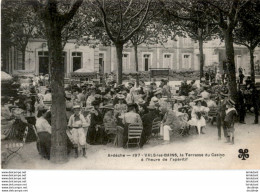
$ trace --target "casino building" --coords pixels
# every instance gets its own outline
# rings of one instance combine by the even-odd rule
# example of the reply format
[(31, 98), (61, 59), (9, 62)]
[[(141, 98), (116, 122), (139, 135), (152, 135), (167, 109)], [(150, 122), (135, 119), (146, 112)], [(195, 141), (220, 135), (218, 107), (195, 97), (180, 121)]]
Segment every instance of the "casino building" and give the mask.
[[(170, 40), (163, 45), (140, 45), (138, 48), (139, 71), (149, 71), (149, 68), (170, 68), (171, 70), (178, 71), (190, 69), (191, 70), (199, 70), (199, 49), (198, 44), (189, 38), (179, 37), (175, 40)], [(113, 46), (100, 46), (93, 48), (93, 46), (83, 46), (75, 44), (75, 41), (71, 40), (64, 46), (63, 57), (63, 61), (65, 65), (65, 71), (66, 77), (69, 77), (71, 72), (83, 68), (93, 72), (101, 72), (108, 73), (117, 71), (116, 48)], [(10, 48), (9, 53), (2, 64), (2, 69), (11, 74), (37, 74), (41, 73), (46, 74), (48, 73), (48, 64), (49, 60), (48, 55), (48, 49), (46, 40), (42, 39), (31, 39), (28, 44), (26, 50), (24, 64), (22, 61), (22, 52), (17, 51), (15, 47)], [(224, 43), (217, 39), (215, 40), (204, 43), (204, 49), (205, 67), (212, 67), (222, 70), (225, 59), (225, 48)], [(235, 57), (236, 69), (243, 67), (245, 74), (249, 74), (250, 70), (250, 58), (248, 49), (242, 46), (234, 45), (235, 49)], [(123, 51), (123, 72), (128, 72), (135, 71), (135, 66), (134, 49), (130, 47), (125, 47)], [(260, 74), (260, 48), (256, 48), (254, 57), (256, 74)]]

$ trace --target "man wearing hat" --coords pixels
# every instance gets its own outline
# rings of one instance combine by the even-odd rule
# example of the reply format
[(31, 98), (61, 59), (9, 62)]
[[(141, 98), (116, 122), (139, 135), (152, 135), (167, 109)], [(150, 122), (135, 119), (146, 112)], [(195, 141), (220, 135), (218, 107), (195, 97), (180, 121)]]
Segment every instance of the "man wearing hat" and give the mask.
[(154, 98), (153, 96), (150, 102), (151, 105), (154, 105), (156, 103), (154, 102), (158, 100), (159, 105), (161, 102), (162, 94), (162, 90), (161, 89), (157, 89), (154, 93)]
[(237, 112), (235, 108), (235, 102), (231, 99), (230, 98), (227, 102), (226, 107), (227, 105), (226, 115), (224, 119), (224, 123), (227, 129), (227, 135), (228, 133), (227, 142), (228, 143), (234, 144), (234, 128), (235, 130), (234, 125), (236, 119), (237, 113)]
[(78, 156), (78, 148), (81, 147), (83, 152), (83, 156), (86, 157), (86, 138), (84, 130), (84, 127), (88, 126), (87, 125), (87, 123), (83, 115), (81, 114), (80, 113), (80, 105), (74, 105), (73, 107), (74, 113), (70, 118), (68, 123), (68, 127), (73, 130), (71, 130), (72, 135), (75, 145), (75, 158), (79, 157)]
[(220, 97), (218, 99), (218, 104), (217, 108), (218, 106), (217, 113), (217, 118), (216, 122), (217, 120), (218, 136), (218, 140), (221, 140), (221, 127), (223, 127), (224, 137), (227, 138), (227, 131), (226, 127), (224, 123), (226, 106), (227, 99), (228, 95), (223, 93), (220, 93)]
[[(143, 124), (143, 128), (144, 138), (145, 138), (144, 142), (146, 142), (149, 137), (151, 136), (152, 132), (152, 124), (154, 120), (154, 119), (158, 118), (161, 119), (159, 112), (154, 105), (149, 105), (147, 108), (149, 112), (143, 115), (142, 120)], [(154, 134), (157, 134), (155, 131)]]

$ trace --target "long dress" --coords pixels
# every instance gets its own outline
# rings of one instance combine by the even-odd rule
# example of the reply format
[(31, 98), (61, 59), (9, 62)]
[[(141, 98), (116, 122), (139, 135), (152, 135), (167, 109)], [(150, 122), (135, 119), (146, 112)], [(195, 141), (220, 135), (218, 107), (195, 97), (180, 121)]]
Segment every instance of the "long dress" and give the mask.
[(193, 106), (192, 113), (191, 112), (191, 117), (192, 117), (190, 121), (188, 121), (188, 124), (192, 126), (196, 126), (198, 130), (198, 131), (200, 135), (200, 128), (206, 126), (206, 122), (204, 117), (200, 114), (205, 113), (206, 113), (210, 110), (209, 109), (208, 107), (200, 106)]

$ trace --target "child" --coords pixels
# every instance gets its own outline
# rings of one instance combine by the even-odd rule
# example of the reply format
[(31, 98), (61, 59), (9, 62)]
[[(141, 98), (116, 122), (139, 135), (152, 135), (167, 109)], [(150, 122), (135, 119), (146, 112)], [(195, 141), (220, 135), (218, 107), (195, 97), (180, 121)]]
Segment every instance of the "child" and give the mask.
[(68, 126), (71, 130), (71, 132), (75, 146), (75, 158), (78, 158), (78, 147), (81, 147), (83, 152), (83, 156), (86, 157), (86, 137), (84, 129), (87, 125), (87, 123), (84, 117), (80, 112), (80, 105), (75, 105), (73, 106), (74, 112), (73, 116), (72, 114), (71, 116), (68, 123)]
[(234, 125), (237, 114), (237, 112), (235, 108), (235, 103), (232, 99), (228, 99), (226, 107), (227, 105), (226, 115), (224, 121), (224, 123), (227, 129), (227, 132), (228, 134), (226, 143), (234, 144)]

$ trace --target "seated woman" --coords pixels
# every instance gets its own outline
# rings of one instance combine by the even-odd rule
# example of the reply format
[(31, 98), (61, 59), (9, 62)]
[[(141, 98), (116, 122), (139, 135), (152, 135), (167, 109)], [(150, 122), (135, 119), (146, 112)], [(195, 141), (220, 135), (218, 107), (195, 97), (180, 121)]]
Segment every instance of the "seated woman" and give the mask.
[(188, 121), (189, 125), (198, 127), (197, 128), (198, 134), (200, 134), (200, 131), (203, 135), (205, 133), (202, 131), (203, 127), (207, 126), (206, 125), (206, 122), (204, 117), (203, 116), (204, 113), (208, 113), (209, 109), (210, 108), (202, 106), (202, 98), (198, 99), (193, 101), (197, 104), (194, 106), (193, 107), (191, 115), (191, 119), (192, 120)]
[(39, 139), (39, 152), (42, 157), (49, 160), (50, 158), (51, 140), (51, 126), (45, 118), (48, 111), (48, 109), (44, 108), (42, 108), (38, 110), (38, 111), (36, 123), (36, 129)]

